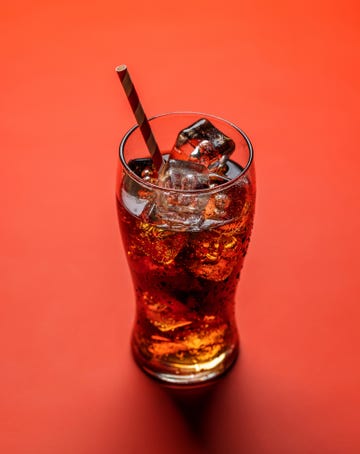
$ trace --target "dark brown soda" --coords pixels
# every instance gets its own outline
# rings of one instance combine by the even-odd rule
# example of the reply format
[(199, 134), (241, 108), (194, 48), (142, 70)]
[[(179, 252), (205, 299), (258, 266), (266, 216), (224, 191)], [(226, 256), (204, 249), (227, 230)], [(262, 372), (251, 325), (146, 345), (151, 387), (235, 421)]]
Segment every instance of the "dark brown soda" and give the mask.
[[(132, 276), (136, 294), (136, 316), (132, 344), (135, 360), (152, 375), (175, 374), (186, 377), (194, 374), (225, 370), (236, 357), (238, 341), (235, 319), (235, 293), (251, 233), (254, 211), (254, 191), (252, 183), (247, 176), (227, 190), (224, 222), (208, 222), (196, 229), (186, 228), (180, 230), (169, 225), (161, 225), (144, 214), (152, 202), (151, 191), (147, 192), (125, 174), (117, 199), (118, 216), (124, 246)], [(130, 191), (134, 200), (140, 198), (145, 207), (143, 211), (132, 209), (123, 197)], [(140, 176), (149, 159), (142, 159), (131, 162), (132, 170)], [(213, 197), (209, 196), (204, 216), (212, 220), (214, 205)], [(232, 163), (228, 173), (241, 171), (236, 164)]]

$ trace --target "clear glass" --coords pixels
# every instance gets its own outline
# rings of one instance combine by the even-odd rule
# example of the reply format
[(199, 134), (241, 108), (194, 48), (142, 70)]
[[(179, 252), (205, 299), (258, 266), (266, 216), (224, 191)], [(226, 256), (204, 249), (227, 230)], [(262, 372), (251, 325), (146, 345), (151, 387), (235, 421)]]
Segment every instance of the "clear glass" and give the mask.
[(149, 120), (162, 154), (167, 155), (173, 147), (178, 133), (201, 118), (205, 118), (235, 142), (235, 150), (227, 164), (227, 180), (220, 178), (222, 184), (207, 189), (177, 190), (157, 186), (149, 176), (149, 154), (139, 128), (135, 126), (127, 132), (120, 144), (120, 160), (118, 166), (116, 190), (118, 217), (124, 247), (131, 273), (135, 292), (136, 312), (131, 344), (134, 357), (138, 365), (149, 374), (164, 382), (179, 385), (195, 385), (213, 380), (228, 370), (237, 358), (239, 341), (235, 317), (235, 294), (252, 229), (255, 205), (255, 175), (252, 146), (246, 135), (235, 125), (225, 120), (208, 114), (179, 112), (160, 115)]

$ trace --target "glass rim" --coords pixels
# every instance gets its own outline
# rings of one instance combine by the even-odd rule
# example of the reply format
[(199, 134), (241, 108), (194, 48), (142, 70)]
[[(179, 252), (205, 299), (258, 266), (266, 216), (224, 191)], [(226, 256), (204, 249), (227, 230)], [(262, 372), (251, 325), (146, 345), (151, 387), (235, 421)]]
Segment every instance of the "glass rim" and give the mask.
[[(186, 194), (193, 193), (197, 194), (206, 193), (210, 193), (222, 191), (234, 185), (243, 176), (247, 173), (254, 159), (254, 153), (252, 144), (250, 140), (243, 130), (242, 130), (235, 124), (230, 121), (216, 115), (195, 111), (176, 111), (172, 112), (168, 112), (155, 115), (149, 118), (149, 122), (158, 118), (169, 116), (194, 115), (203, 116), (218, 120), (223, 122), (235, 129), (245, 140), (249, 153), (248, 159), (246, 164), (242, 171), (234, 178), (213, 188), (197, 189), (186, 190), (182, 189), (168, 188), (161, 187), (155, 184), (145, 181), (129, 168), (124, 155), (124, 151), (126, 143), (129, 138), (134, 131), (140, 127), (137, 123), (126, 132), (121, 140), (119, 148), (119, 156), (121, 164), (128, 175), (134, 180), (145, 187), (154, 190), (167, 192), (186, 193)], [(149, 152), (147, 157), (151, 158)]]

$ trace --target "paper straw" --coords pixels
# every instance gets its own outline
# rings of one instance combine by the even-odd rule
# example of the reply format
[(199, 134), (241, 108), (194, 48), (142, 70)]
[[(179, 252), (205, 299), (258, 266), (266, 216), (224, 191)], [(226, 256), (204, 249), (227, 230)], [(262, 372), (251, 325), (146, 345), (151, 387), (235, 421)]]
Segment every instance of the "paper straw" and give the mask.
[(163, 162), (163, 159), (159, 148), (153, 134), (148, 120), (145, 114), (134, 86), (132, 82), (128, 71), (126, 65), (121, 65), (115, 68), (123, 87), (130, 105), (140, 129), (155, 166), (159, 170)]

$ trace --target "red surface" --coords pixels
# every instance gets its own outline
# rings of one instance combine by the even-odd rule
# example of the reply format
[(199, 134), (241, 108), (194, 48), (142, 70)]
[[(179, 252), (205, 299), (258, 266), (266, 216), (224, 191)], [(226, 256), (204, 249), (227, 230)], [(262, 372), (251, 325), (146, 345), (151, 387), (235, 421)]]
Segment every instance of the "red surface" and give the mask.
[[(359, 48), (360, 40), (359, 7), (356, 1), (269, 2), (263, 1), (191, 2), (140, 1), (48, 2), (38, 0), (6, 2), (1, 5), (0, 198), (0, 301), (0, 451), (5, 454), (91, 454), (136, 453), (353, 454), (360, 452), (359, 277), (359, 115), (360, 93)], [(237, 315), (243, 351), (235, 368), (210, 395), (186, 404), (170, 395), (136, 369), (129, 352), (129, 339), (133, 317), (132, 290), (118, 231), (114, 199), (115, 171), (119, 138), (134, 121), (113, 68), (126, 62), (148, 115), (171, 110), (198, 110), (220, 115), (240, 125), (252, 138), (256, 154), (258, 193), (255, 227), (239, 290)]]

